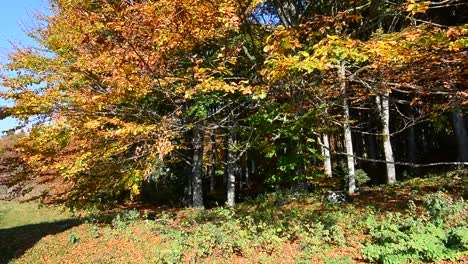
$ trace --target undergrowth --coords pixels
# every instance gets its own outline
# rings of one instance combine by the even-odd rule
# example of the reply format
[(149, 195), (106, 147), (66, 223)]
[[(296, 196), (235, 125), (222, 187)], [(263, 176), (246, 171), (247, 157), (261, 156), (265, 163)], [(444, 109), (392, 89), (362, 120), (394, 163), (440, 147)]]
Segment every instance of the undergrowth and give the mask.
[[(459, 260), (468, 254), (467, 206), (460, 194), (454, 195), (449, 191), (425, 192), (426, 186), (430, 186), (430, 178), (419, 181), (405, 183), (383, 189), (370, 190), (366, 195), (354, 197), (352, 202), (341, 204), (322, 203), (321, 195), (274, 193), (261, 195), (255, 200), (244, 203), (234, 208), (219, 207), (208, 210), (170, 210), (157, 213), (150, 218), (147, 213), (142, 213), (137, 210), (128, 210), (101, 217), (93, 216), (88, 218), (82, 229), (74, 228), (66, 232), (62, 241), (42, 242), (20, 259), (19, 263), (39, 263), (44, 254), (50, 254), (52, 248), (62, 248), (53, 252), (71, 252), (75, 254), (83, 248), (104, 245), (109, 250), (109, 245), (118, 242), (114, 253), (109, 253), (112, 260), (104, 260), (102, 254), (87, 256), (90, 252), (83, 251), (83, 263), (117, 263), (118, 256), (124, 261), (128, 255), (136, 263), (231, 263), (233, 259), (251, 263), (360, 263), (364, 262), (381, 263), (434, 262), (444, 260)], [(56, 263), (67, 262), (66, 256), (56, 259)], [(395, 200), (403, 203), (404, 207), (388, 202)], [(387, 207), (376, 206), (376, 201), (382, 201)], [(441, 179), (435, 179), (432, 186), (440, 185)], [(140, 261), (134, 260), (139, 254), (143, 256)]]
[(386, 264), (394, 264), (412, 262), (434, 262), (444, 260), (455, 260), (468, 254), (468, 248), (467, 207), (463, 199), (455, 201), (445, 194), (440, 192), (423, 196), (423, 211), (418, 215), (414, 214), (414, 203), (410, 201), (409, 208), (413, 210), (406, 215), (399, 213), (387, 213), (380, 217), (382, 220), (378, 221), (376, 215), (370, 215), (365, 222), (369, 237), (365, 243), (362, 252), (364, 258), (372, 262), (380, 262)]

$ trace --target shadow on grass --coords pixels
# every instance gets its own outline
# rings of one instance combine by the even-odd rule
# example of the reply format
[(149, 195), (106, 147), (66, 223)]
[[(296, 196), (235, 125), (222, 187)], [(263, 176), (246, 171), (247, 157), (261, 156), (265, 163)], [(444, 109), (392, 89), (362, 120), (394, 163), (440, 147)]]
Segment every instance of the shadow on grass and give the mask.
[(82, 223), (79, 219), (69, 219), (53, 222), (47, 222), (36, 224), (32, 224), (10, 228), (0, 229), (0, 264), (7, 263), (22, 256), (27, 250), (31, 248), (42, 238), (48, 235), (52, 235), (63, 232)]

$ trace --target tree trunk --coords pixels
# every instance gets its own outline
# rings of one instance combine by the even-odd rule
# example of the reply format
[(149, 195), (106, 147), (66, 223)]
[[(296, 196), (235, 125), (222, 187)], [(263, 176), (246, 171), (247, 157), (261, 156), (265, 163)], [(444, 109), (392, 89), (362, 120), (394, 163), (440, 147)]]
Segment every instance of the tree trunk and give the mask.
[[(355, 155), (359, 157), (363, 157), (365, 156), (364, 151), (363, 136), (358, 132), (359, 133), (354, 133), (352, 134), (353, 148)], [(363, 167), (363, 163), (364, 161), (360, 159), (358, 159), (354, 162), (357, 163), (357, 167), (362, 169)]]
[(324, 133), (322, 136), (322, 141), (324, 142), (321, 142), (322, 154), (324, 161), (324, 165), (325, 175), (329, 177), (332, 177), (332, 167), (330, 151), (330, 147), (328, 134)]
[[(376, 140), (375, 135), (370, 134), (368, 135), (367, 136), (367, 153), (369, 158), (372, 159), (376, 159), (378, 158), (376, 144)], [(375, 165), (376, 165), (375, 161), (370, 164)]]
[(345, 148), (347, 156), (348, 178), (348, 193), (353, 194), (356, 190), (355, 167), (354, 163), (353, 152), (353, 147), (351, 131), (349, 122), (350, 120), (350, 116), (348, 103), (346, 91), (346, 82), (345, 61), (340, 61), (339, 75), (341, 82), (341, 89), (343, 96), (343, 100), (344, 118), (345, 118), (343, 127), (344, 129), (344, 134)]
[(255, 176), (256, 172), (256, 161), (255, 156), (251, 154), (250, 163), (251, 163), (250, 166), (251, 171), (250, 172), (250, 176), (253, 177)]
[[(307, 193), (308, 189), (307, 182), (305, 178), (304, 177), (305, 172), (305, 168), (301, 161), (298, 166), (297, 164), (294, 172), (297, 179), (298, 177), (299, 179), (297, 182), (293, 183), (292, 190), (293, 192), (298, 193)], [(294, 150), (295, 152), (296, 150), (299, 155), (303, 155), (301, 149), (302, 149), (300, 141), (295, 143), (296, 146)]]
[[(408, 136), (407, 140), (408, 148), (408, 158), (409, 162), (413, 164), (417, 162), (417, 155), (416, 150), (417, 152), (416, 145), (416, 139), (415, 126), (413, 125), (411, 125), (408, 130)], [(415, 175), (416, 174), (416, 170), (414, 166), (410, 166), (410, 170), (411, 174)], [(412, 119), (415, 117), (411, 116)]]
[(451, 119), (452, 119), (454, 131), (457, 139), (458, 157), (458, 161), (463, 162), (468, 162), (468, 134), (467, 129), (465, 125), (463, 113), (459, 112), (454, 112), (450, 114)]
[(204, 134), (202, 130), (196, 126), (193, 130), (193, 137), (192, 141), (193, 145), (193, 149), (192, 172), (192, 184), (191, 188), (192, 194), (192, 207), (200, 208), (204, 208), (203, 201), (202, 174), (203, 156)]
[(382, 137), (386, 164), (387, 178), (387, 183), (392, 184), (396, 184), (396, 176), (394, 160), (393, 152), (391, 142), (390, 135), (389, 114), (390, 116), (389, 105), (389, 94), (390, 93), (386, 92), (382, 95), (377, 95), (376, 100), (378, 107), (380, 111), (380, 115), (382, 124)]
[(216, 182), (215, 183), (216, 171), (216, 136), (212, 134), (211, 139), (212, 149), (211, 154), (210, 163), (210, 192), (212, 192), (214, 191)]
[(193, 167), (186, 166), (188, 167), (184, 168), (184, 172), (185, 172), (187, 176), (188, 174), (186, 187), (184, 191), (183, 201), (182, 201), (184, 206), (187, 207), (192, 207), (193, 205), (193, 194), (192, 190), (193, 184), (193, 175), (192, 171)]
[[(302, 137), (300, 135), (298, 139), (291, 139), (295, 142), (291, 144), (294, 146), (292, 155), (298, 155), (297, 160), (300, 161), (295, 167), (294, 174), (297, 181), (292, 184), (292, 191), (298, 193), (307, 193), (308, 189), (308, 185), (307, 181), (304, 176), (306, 171), (303, 160), (303, 154), (302, 150), (303, 146), (301, 141)], [(297, 120), (304, 115), (304, 110), (300, 110), (295, 112), (295, 119)], [(301, 96), (296, 96), (295, 103), (297, 106), (302, 105), (302, 101), (303, 97)], [(301, 128), (299, 133), (303, 135), (303, 129)]]
[(242, 188), (242, 190), (246, 190), (247, 189), (249, 185), (250, 171), (250, 158), (249, 151), (246, 151), (245, 155), (244, 172), (244, 182)]
[(236, 160), (236, 155), (234, 150), (235, 142), (234, 133), (230, 132), (228, 133), (227, 146), (227, 171), (226, 169), (227, 175), (227, 206), (232, 208), (235, 204), (235, 182)]

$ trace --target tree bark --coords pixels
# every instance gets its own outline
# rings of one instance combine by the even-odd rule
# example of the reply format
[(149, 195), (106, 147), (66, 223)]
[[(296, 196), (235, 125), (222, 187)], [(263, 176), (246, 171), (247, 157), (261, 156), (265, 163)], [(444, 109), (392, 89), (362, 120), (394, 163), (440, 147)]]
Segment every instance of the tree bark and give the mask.
[(216, 180), (215, 182), (216, 172), (216, 137), (217, 136), (213, 135), (211, 137), (211, 148), (212, 146), (210, 161), (210, 192), (213, 192), (215, 188)]
[[(363, 144), (364, 138), (359, 132), (357, 133), (352, 134), (353, 145), (353, 149), (356, 156), (361, 156), (361, 157), (365, 155), (364, 152), (364, 144), (365, 146), (364, 142)], [(363, 161), (358, 159), (356, 160), (355, 158), (355, 166), (356, 164), (358, 168), (363, 168)]]
[(193, 132), (193, 137), (192, 141), (193, 145), (193, 149), (192, 172), (192, 184), (191, 188), (192, 196), (192, 207), (200, 208), (204, 208), (203, 196), (202, 175), (203, 155), (204, 135), (203, 130), (197, 127), (194, 127)]
[[(308, 189), (307, 183), (306, 179), (304, 179), (305, 168), (302, 162), (298, 165), (297, 164), (294, 172), (296, 176), (296, 178), (300, 178), (300, 180), (299, 180), (293, 184), (292, 189), (294, 192), (299, 193), (307, 193)], [(299, 155), (303, 155), (301, 149), (301, 143), (296, 141), (295, 146), (296, 144), (295, 150), (298, 154)]]
[[(408, 130), (408, 136), (407, 140), (408, 146), (408, 159), (410, 163), (416, 163), (417, 161), (417, 155), (416, 150), (417, 152), (416, 143), (416, 137), (415, 126), (413, 125), (411, 125)], [(412, 175), (416, 174), (416, 170), (414, 166), (410, 166), (410, 171)], [(413, 120), (413, 118), (415, 117), (411, 116)]]
[(338, 72), (341, 82), (341, 89), (343, 96), (344, 122), (343, 129), (344, 127), (344, 132), (345, 148), (347, 155), (348, 179), (348, 193), (353, 194), (356, 190), (355, 167), (354, 165), (352, 136), (349, 122), (350, 120), (350, 116), (348, 102), (346, 87), (346, 81), (345, 62), (340, 60), (339, 74)]
[(232, 208), (235, 204), (235, 182), (236, 160), (236, 155), (234, 150), (233, 149), (235, 145), (235, 141), (234, 134), (231, 132), (228, 133), (227, 144), (227, 171), (226, 169), (227, 175), (227, 206)]
[(245, 155), (244, 172), (244, 182), (242, 188), (242, 190), (247, 189), (248, 185), (249, 187), (250, 169), (251, 171), (250, 166), (249, 151), (246, 151)]
[(454, 112), (450, 114), (450, 116), (452, 120), (454, 131), (457, 139), (458, 157), (458, 161), (463, 162), (467, 162), (468, 160), (468, 134), (467, 129), (465, 125), (463, 113), (459, 112)]
[[(376, 140), (375, 135), (370, 134), (368, 135), (367, 136), (367, 153), (369, 158), (372, 159), (376, 159), (378, 158), (376, 146)], [(375, 165), (375, 163), (372, 163), (372, 165)]]
[(384, 151), (385, 159), (386, 163), (387, 179), (387, 183), (392, 184), (396, 184), (396, 176), (394, 160), (393, 152), (391, 143), (390, 134), (390, 127), (389, 123), (390, 119), (389, 102), (389, 93), (385, 92), (384, 94), (376, 96), (376, 100), (380, 111), (380, 116), (382, 124), (382, 135)]
[(322, 154), (324, 161), (324, 165), (325, 175), (329, 177), (332, 177), (332, 168), (330, 151), (330, 147), (329, 138), (327, 134), (325, 132), (322, 136), (322, 141), (323, 141), (321, 145), (322, 149)]

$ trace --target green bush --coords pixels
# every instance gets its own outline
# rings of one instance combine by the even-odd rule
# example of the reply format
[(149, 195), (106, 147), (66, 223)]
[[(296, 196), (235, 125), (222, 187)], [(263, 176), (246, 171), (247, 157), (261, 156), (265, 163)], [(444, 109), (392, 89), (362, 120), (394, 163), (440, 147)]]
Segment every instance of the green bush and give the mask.
[[(345, 162), (340, 162), (339, 164), (334, 167), (333, 175), (334, 173), (335, 177), (342, 178), (344, 179), (344, 186), (348, 186), (349, 180), (349, 172), (347, 166)], [(357, 186), (360, 187), (364, 185), (370, 181), (371, 179), (364, 170), (360, 169), (356, 169), (355, 172), (355, 181)]]
[(370, 215), (364, 224), (368, 230), (369, 238), (363, 247), (362, 252), (364, 258), (372, 262), (380, 262), (386, 264), (390, 264), (425, 261), (423, 262), (431, 262), (445, 260), (453, 260), (467, 254), (468, 230), (466, 226), (466, 221), (459, 219), (457, 225), (453, 226), (445, 224), (445, 220), (452, 214), (456, 212), (463, 212), (464, 208), (463, 200), (455, 202), (441, 193), (438, 193), (429, 195), (424, 198), (424, 207), (429, 218), (421, 217), (405, 217), (398, 213), (387, 213), (381, 222), (377, 221), (374, 216)]
[(467, 226), (459, 226), (461, 227), (456, 227), (451, 229), (448, 237), (448, 245), (454, 248), (458, 248), (461, 251), (468, 251), (468, 228), (465, 227)]
[(175, 226), (166, 225), (166, 223), (162, 223), (156, 226), (156, 230), (161, 237), (169, 244), (168, 248), (157, 252), (156, 259), (162, 263), (180, 263), (183, 257), (188, 254), (192, 255), (192, 261), (195, 262), (216, 255), (221, 255), (228, 258), (233, 254), (241, 254), (247, 247), (248, 242), (252, 240), (252, 236), (249, 235), (249, 231), (242, 228), (238, 219), (232, 219), (232, 211), (229, 209), (220, 209), (222, 208), (209, 211), (200, 211), (181, 225)]
[(117, 230), (122, 231), (130, 224), (136, 221), (137, 220), (142, 218), (139, 211), (135, 209), (131, 209), (133, 210), (128, 210), (121, 213), (118, 213), (112, 220), (112, 226), (117, 229)]
[(426, 195), (423, 199), (425, 209), (434, 224), (441, 225), (456, 214), (462, 212), (464, 209), (464, 203), (463, 198), (456, 202), (449, 196), (441, 192), (437, 192), (437, 193)]
[(70, 232), (69, 238), (69, 242), (68, 240), (69, 245), (73, 245), (78, 243), (79, 241), (79, 236), (76, 232), (72, 232), (71, 234)]

